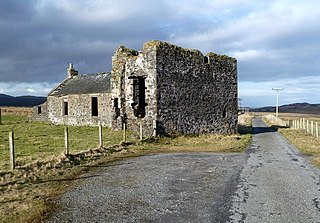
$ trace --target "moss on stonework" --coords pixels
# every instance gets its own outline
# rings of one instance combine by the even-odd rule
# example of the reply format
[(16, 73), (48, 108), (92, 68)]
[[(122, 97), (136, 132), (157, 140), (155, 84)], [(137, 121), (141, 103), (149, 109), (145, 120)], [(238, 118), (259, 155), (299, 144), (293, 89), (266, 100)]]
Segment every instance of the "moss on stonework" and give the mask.
[(178, 46), (175, 45), (168, 42), (156, 40), (153, 40), (145, 43), (143, 48), (145, 49), (148, 48), (156, 47), (169, 48), (173, 49), (177, 51), (184, 52), (192, 54), (201, 56), (202, 57), (204, 56), (201, 51), (200, 51), (196, 49), (191, 49), (185, 48)]
[(223, 60), (231, 60), (236, 61), (236, 59), (232, 57), (230, 57), (226, 55), (222, 55), (211, 52), (210, 52), (206, 54), (207, 57)]
[(163, 43), (166, 43), (158, 40), (152, 40), (150, 41), (149, 41), (145, 43), (144, 44), (143, 48), (147, 48), (157, 46), (163, 45)]
[[(179, 51), (193, 54), (196, 58), (196, 56), (200, 57), (204, 57), (204, 54), (200, 51), (196, 49), (191, 49), (185, 48), (178, 46), (172, 44), (168, 42), (156, 40), (153, 40), (146, 42), (143, 47), (143, 49), (151, 48), (156, 47), (170, 48), (175, 50), (178, 51)], [(205, 55), (208, 57), (213, 58), (219, 60), (226, 60), (234, 62), (236, 62), (236, 59), (232, 57), (226, 56), (228, 55), (222, 55), (211, 52), (210, 52)]]
[(136, 50), (127, 48), (125, 46), (121, 45), (121, 47), (120, 45), (116, 51), (116, 54), (119, 55), (134, 56), (136, 56), (140, 53)]

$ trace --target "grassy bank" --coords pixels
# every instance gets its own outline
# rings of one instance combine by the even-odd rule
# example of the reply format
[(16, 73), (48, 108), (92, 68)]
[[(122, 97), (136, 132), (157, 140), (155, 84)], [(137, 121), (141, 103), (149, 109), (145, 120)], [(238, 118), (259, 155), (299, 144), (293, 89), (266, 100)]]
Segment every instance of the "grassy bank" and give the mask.
[(304, 154), (308, 155), (313, 156), (312, 161), (316, 166), (320, 167), (320, 140), (319, 140), (310, 134), (303, 130), (293, 129), (285, 128), (287, 129), (281, 128), (278, 131), (282, 134), (294, 145)]
[[(0, 170), (0, 222), (40, 222), (47, 218), (51, 211), (56, 209), (53, 201), (63, 193), (66, 189), (75, 185), (76, 180), (81, 178), (82, 174), (94, 169), (101, 164), (108, 165), (115, 160), (152, 153), (167, 152), (240, 152), (245, 150), (251, 142), (251, 134), (239, 134), (223, 136), (211, 134), (196, 136), (178, 136), (170, 138), (153, 138), (145, 140), (141, 142), (135, 141), (135, 134), (130, 135), (129, 140), (133, 143), (127, 144), (122, 144), (115, 146), (110, 146), (121, 142), (122, 132), (114, 132), (105, 128), (103, 137), (106, 144), (106, 148), (101, 148), (93, 149), (99, 145), (98, 132), (98, 127), (70, 127), (71, 149), (71, 153), (76, 155), (64, 156), (63, 126), (55, 126), (43, 123), (29, 123), (25, 117), (13, 116), (3, 116), (3, 123), (0, 127), (0, 149), (1, 153), (0, 158), (1, 163)], [(13, 171), (8, 170), (8, 142), (7, 138), (8, 134), (13, 128), (16, 136), (17, 161), (19, 165), (17, 169)], [(247, 121), (247, 124), (243, 124), (244, 127), (251, 121)]]

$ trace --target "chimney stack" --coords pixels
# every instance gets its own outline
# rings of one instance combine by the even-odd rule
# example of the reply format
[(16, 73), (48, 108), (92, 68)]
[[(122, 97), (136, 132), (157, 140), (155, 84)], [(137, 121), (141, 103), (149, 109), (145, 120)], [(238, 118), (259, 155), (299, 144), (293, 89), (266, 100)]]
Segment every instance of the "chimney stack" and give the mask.
[(71, 78), (78, 75), (78, 71), (77, 71), (73, 68), (73, 64), (71, 63), (69, 63), (69, 66), (67, 70), (67, 78)]

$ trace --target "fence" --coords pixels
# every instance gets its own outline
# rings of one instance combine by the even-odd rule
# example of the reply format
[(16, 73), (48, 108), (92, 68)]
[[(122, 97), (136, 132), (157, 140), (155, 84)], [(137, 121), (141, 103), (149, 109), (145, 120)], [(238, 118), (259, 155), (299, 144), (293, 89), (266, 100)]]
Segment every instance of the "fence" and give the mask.
[(290, 120), (290, 127), (294, 129), (300, 129), (304, 130), (308, 133), (312, 135), (318, 139), (319, 139), (319, 126), (318, 122), (316, 122), (312, 120), (305, 119), (303, 118), (304, 119)]
[(284, 120), (273, 115), (270, 114), (264, 117), (273, 124), (275, 124), (279, 126), (283, 126), (288, 127), (295, 129), (301, 129), (305, 131), (318, 139), (319, 139), (319, 130), (320, 124), (317, 124), (319, 123), (315, 121), (302, 118), (303, 119), (285, 120)]
[[(15, 153), (15, 136), (14, 131), (10, 131), (9, 134), (9, 139), (10, 159), (10, 166), (12, 170), (16, 168)], [(70, 149), (69, 134), (70, 130), (67, 126), (64, 129), (64, 137), (58, 138), (58, 140), (64, 140), (64, 148), (60, 148), (62, 152), (63, 150), (65, 155), (70, 155)], [(103, 129), (101, 125), (100, 124), (96, 136), (98, 137), (94, 137), (98, 143), (99, 139), (99, 146), (100, 148), (104, 147), (103, 134)], [(128, 133), (127, 132), (126, 126), (124, 123), (122, 134), (122, 141), (119, 139), (119, 144), (120, 142), (127, 142)], [(139, 139), (143, 141), (143, 127), (144, 126), (140, 125), (140, 130)]]

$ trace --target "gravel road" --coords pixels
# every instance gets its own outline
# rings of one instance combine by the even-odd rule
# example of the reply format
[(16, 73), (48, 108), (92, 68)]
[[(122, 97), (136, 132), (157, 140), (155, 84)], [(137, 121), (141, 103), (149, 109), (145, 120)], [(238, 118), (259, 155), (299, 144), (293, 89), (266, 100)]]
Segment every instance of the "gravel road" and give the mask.
[(254, 134), (253, 144), (247, 152), (239, 154), (192, 153), (156, 154), (118, 161), (106, 166), (100, 166), (97, 170), (86, 175), (78, 183), (76, 187), (67, 191), (57, 203), (59, 208), (47, 222), (256, 222), (320, 222), (320, 170), (309, 165), (307, 160), (278, 133), (270, 131), (260, 119), (253, 119)]
[(228, 219), (232, 196), (236, 190), (237, 180), (246, 158), (246, 154), (224, 154), (202, 153), (183, 153), (179, 154), (159, 154), (134, 158), (116, 162), (111, 166), (103, 167), (94, 175), (82, 181), (79, 186), (67, 192), (57, 204), (61, 207), (49, 222), (224, 222)]

